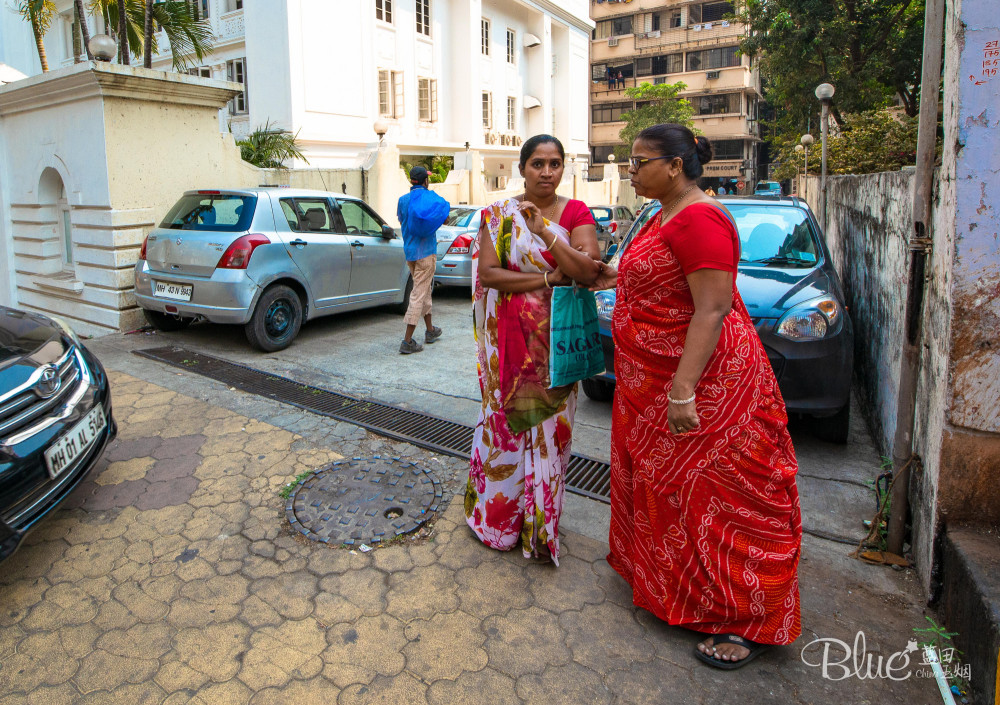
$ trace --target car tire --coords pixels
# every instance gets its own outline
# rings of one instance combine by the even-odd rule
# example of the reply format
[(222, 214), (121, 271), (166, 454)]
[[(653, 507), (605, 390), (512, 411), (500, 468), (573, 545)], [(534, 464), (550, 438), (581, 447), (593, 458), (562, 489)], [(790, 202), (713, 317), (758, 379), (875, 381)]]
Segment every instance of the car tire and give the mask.
[(588, 378), (581, 381), (585, 395), (592, 400), (602, 402), (612, 401), (614, 394), (614, 383), (608, 381), (595, 378)]
[(403, 299), (401, 303), (394, 306), (394, 311), (401, 315), (405, 315), (409, 305), (410, 296), (414, 285), (412, 276), (408, 276), (406, 284), (404, 288)]
[(275, 285), (264, 291), (258, 302), (251, 319), (244, 327), (245, 336), (253, 347), (264, 352), (274, 352), (288, 347), (298, 334), (302, 324), (303, 312), (301, 300), (294, 290), (284, 285)]
[(814, 418), (812, 422), (814, 433), (819, 439), (829, 442), (843, 445), (848, 442), (850, 427), (850, 404), (848, 403), (835, 414), (828, 417)]
[(158, 331), (171, 332), (183, 330), (194, 321), (190, 318), (183, 318), (160, 312), (143, 309), (143, 313), (147, 322)]

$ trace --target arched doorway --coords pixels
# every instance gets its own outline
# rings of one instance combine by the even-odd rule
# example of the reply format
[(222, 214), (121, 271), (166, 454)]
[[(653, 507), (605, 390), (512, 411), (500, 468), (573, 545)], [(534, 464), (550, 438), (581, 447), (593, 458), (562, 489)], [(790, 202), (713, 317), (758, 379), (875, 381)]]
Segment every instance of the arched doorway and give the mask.
[(64, 183), (59, 172), (48, 166), (43, 171), (39, 180), (38, 196), (39, 204), (42, 208), (42, 219), (51, 229), (52, 238), (59, 243), (60, 262), (50, 261), (48, 268), (51, 275), (66, 272), (73, 273), (75, 261), (74, 254), (71, 210), (67, 197)]

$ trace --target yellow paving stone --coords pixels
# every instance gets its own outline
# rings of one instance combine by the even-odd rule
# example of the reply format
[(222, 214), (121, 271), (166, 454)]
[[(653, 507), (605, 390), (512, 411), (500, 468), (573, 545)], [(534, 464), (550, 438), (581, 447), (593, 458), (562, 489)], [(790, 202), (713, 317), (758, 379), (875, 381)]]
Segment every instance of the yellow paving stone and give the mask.
[(103, 631), (114, 629), (126, 629), (132, 627), (139, 621), (136, 615), (119, 602), (115, 600), (110, 600), (100, 606), (97, 616), (93, 619), (92, 623), (99, 629)]
[(151, 542), (144, 540), (139, 541), (131, 541), (125, 551), (125, 556), (131, 561), (144, 564), (152, 562), (154, 558)]
[(176, 598), (171, 603), (169, 612), (166, 618), (167, 623), (176, 628), (194, 628), (200, 625), (225, 623), (234, 619), (240, 612), (240, 604), (205, 603), (184, 598)]
[(339, 575), (333, 575), (323, 579), (320, 584), (320, 589), (330, 593), (343, 595), (353, 604), (362, 610), (366, 616), (374, 616), (384, 611), (386, 606), (386, 595), (388, 588), (386, 577), (382, 572), (370, 569), (355, 570)]
[(420, 705), (427, 702), (427, 686), (412, 675), (406, 673), (394, 678), (378, 678), (369, 685), (355, 684), (343, 690), (338, 701), (338, 705)]
[(44, 594), (50, 586), (49, 582), (44, 579), (27, 579), (0, 586), (0, 604), (4, 605), (0, 612), (0, 627), (16, 624), (22, 621), (30, 609), (41, 601)]
[(189, 690), (198, 691), (208, 680), (208, 676), (191, 668), (186, 664), (175, 661), (171, 661), (165, 664), (154, 676), (154, 681), (165, 691), (169, 693), (180, 690)]
[(393, 676), (401, 673), (406, 665), (402, 650), (407, 643), (403, 623), (389, 615), (382, 614), (374, 617), (362, 617), (352, 624), (346, 623), (330, 627), (327, 631), (328, 648), (321, 654), (325, 664), (323, 675), (339, 687), (345, 687), (353, 683), (369, 683), (376, 675)]
[(264, 626), (276, 626), (282, 623), (283, 617), (268, 604), (256, 596), (250, 596), (241, 603), (240, 619), (255, 629)]
[(167, 406), (177, 396), (176, 392), (157, 387), (155, 391), (151, 391), (144, 394), (135, 404), (136, 408), (145, 408), (157, 406)]
[(272, 578), (265, 578), (255, 581), (251, 586), (251, 592), (274, 609), (285, 618), (295, 620), (302, 619), (311, 614), (314, 608), (313, 599), (317, 593), (317, 579), (310, 575), (292, 575), (282, 574)]
[(80, 694), (76, 687), (72, 683), (68, 682), (51, 687), (41, 687), (34, 690), (28, 694), (26, 701), (22, 701), (29, 705), (75, 705), (79, 702)]
[(531, 594), (528, 589), (529, 583), (523, 568), (511, 564), (505, 561), (491, 561), (475, 567), (462, 569), (454, 576), (459, 585), (457, 592), (462, 610), (481, 618), (491, 615), (501, 615), (512, 609), (524, 609), (532, 605)]
[(559, 615), (560, 626), (567, 632), (566, 644), (572, 650), (575, 661), (605, 676), (615, 668), (626, 668), (637, 662), (648, 662), (654, 658), (655, 653), (644, 640), (644, 630), (635, 619), (632, 610), (608, 601), (599, 605), (589, 606), (581, 611), (568, 611)]
[(319, 656), (327, 647), (325, 632), (312, 618), (298, 621), (286, 621), (277, 627), (265, 627), (254, 632), (250, 639), (251, 647), (243, 659), (243, 665), (238, 678), (254, 691), (272, 687), (281, 687), (290, 681), (313, 678), (321, 672), (324, 664)]
[(88, 622), (96, 616), (99, 604), (92, 596), (75, 584), (67, 583), (58, 583), (47, 590), (42, 601), (32, 609), (30, 615), (21, 623), (27, 630), (57, 630), (63, 625), (76, 625)]
[(463, 673), (455, 680), (439, 680), (432, 683), (428, 691), (428, 701), (434, 705), (454, 705), (458, 703), (474, 703), (478, 705), (507, 705), (518, 701), (515, 691), (515, 683), (512, 678), (491, 668), (487, 668), (480, 671)]
[(356, 552), (354, 556), (348, 551), (340, 549), (331, 548), (327, 546), (316, 545), (308, 558), (308, 570), (319, 577), (323, 577), (333, 574), (340, 574), (359, 567), (367, 566), (368, 560), (364, 555)]
[(254, 580), (268, 578), (272, 578), (282, 574), (282, 568), (274, 561), (261, 556), (251, 555), (245, 559), (241, 573), (247, 577)]
[(66, 553), (65, 560), (73, 562), (80, 574), (86, 577), (97, 577), (105, 575), (115, 568), (118, 563), (125, 560), (124, 555), (127, 544), (124, 539), (120, 538), (95, 540), (85, 545), (72, 546)]
[(250, 701), (250, 705), (289, 705), (293, 703), (312, 704), (327, 704), (331, 705), (336, 704), (340, 689), (322, 677), (318, 676), (305, 681), (293, 681), (283, 688), (267, 689), (255, 694)]
[(129, 684), (118, 688), (110, 692), (105, 691), (93, 693), (84, 700), (85, 705), (157, 705), (165, 701), (166, 693), (154, 683)]
[(210, 507), (202, 507), (196, 510), (193, 517), (185, 525), (182, 535), (190, 541), (200, 541), (210, 539), (215, 539), (222, 534), (230, 535), (241, 528), (243, 519), (246, 514), (246, 508), (234, 503)]
[[(517, 679), (516, 693), (523, 702), (542, 702), (553, 705), (576, 705), (583, 703), (598, 705), (606, 705), (612, 703), (615, 695), (603, 682), (599, 674), (573, 662), (562, 666), (550, 667), (541, 674), (529, 674)], [(641, 699), (647, 702), (672, 702), (658, 699)], [(622, 699), (617, 702), (630, 702)]]
[(406, 571), (411, 569), (414, 564), (405, 546), (398, 545), (382, 548), (373, 552), (374, 565), (379, 569), (390, 573), (400, 571)]
[(202, 447), (203, 459), (193, 473), (194, 477), (201, 480), (217, 479), (225, 476), (230, 473), (242, 472), (242, 469), (250, 457), (242, 453), (215, 455), (205, 455)]
[(149, 622), (161, 619), (166, 615), (169, 609), (169, 601), (175, 596), (180, 580), (172, 576), (161, 578), (152, 578), (139, 582), (128, 582), (120, 584), (113, 590), (112, 595), (132, 614), (142, 621)]
[(91, 622), (77, 626), (65, 626), (59, 629), (58, 636), (62, 649), (74, 659), (81, 659), (93, 650), (98, 639), (101, 635), (101, 630)]
[[(146, 438), (157, 435), (169, 428), (170, 424), (165, 417), (165, 409), (160, 407), (143, 407), (128, 416), (127, 430), (133, 438)], [(142, 435), (135, 435), (137, 432)]]
[(184, 597), (208, 605), (236, 604), (243, 600), (249, 593), (249, 581), (242, 576), (234, 575), (232, 576), (217, 576), (204, 580), (187, 583), (181, 587), (180, 594)]
[(103, 575), (98, 577), (88, 578), (83, 578), (73, 583), (99, 602), (103, 602), (108, 600), (115, 585), (114, 581), (108, 576)]
[(197, 414), (191, 413), (186, 410), (175, 415), (171, 415), (167, 420), (165, 427), (159, 434), (161, 438), (166, 439), (199, 434), (203, 432), (204, 420)]
[(486, 637), (479, 629), (479, 620), (461, 611), (457, 611), (450, 614), (438, 614), (429, 620), (415, 620), (408, 623), (404, 633), (409, 642), (403, 650), (407, 664), (407, 670), (427, 682), (443, 678), (453, 680), (465, 671), (478, 671), (486, 667), (488, 659), (486, 652), (481, 648)]
[(324, 592), (320, 592), (314, 600), (315, 608), (313, 615), (322, 625), (329, 626), (345, 622), (353, 622), (364, 614), (362, 609), (349, 601), (342, 595)]
[[(556, 616), (533, 606), (525, 610), (511, 610), (506, 615), (486, 617), (481, 626), (487, 637), (484, 647), (489, 655), (489, 665), (505, 673), (514, 674), (541, 673), (549, 665), (561, 665), (570, 661), (571, 654), (564, 644), (566, 634), (560, 627)], [(547, 644), (545, 649), (530, 648), (534, 644)]]
[(530, 591), (534, 596), (534, 602), (554, 612), (583, 609), (587, 604), (597, 604), (604, 601), (605, 593), (598, 585), (596, 577), (591, 568), (592, 564), (568, 555), (562, 558), (558, 569), (541, 572), (533, 571)]
[(182, 630), (175, 637), (174, 646), (178, 659), (192, 668), (203, 673), (216, 682), (226, 681), (234, 677), (240, 669), (240, 656), (247, 650), (250, 630), (246, 625), (231, 622), (225, 624), (211, 625)]
[[(23, 690), (28, 691), (40, 685), (55, 685), (66, 682), (76, 674), (81, 663), (62, 646), (58, 633), (50, 632), (42, 632), (29, 635), (18, 644), (16, 653), (4, 661), (4, 667), (0, 672), (0, 692)], [(5, 677), (12, 680), (6, 682)]]
[(11, 626), (0, 628), (0, 663), (10, 654), (14, 652), (16, 646), (25, 636), (24, 630), (18, 625)]
[(220, 436), (232, 434), (242, 433), (247, 424), (247, 418), (236, 415), (228, 415), (220, 418), (213, 419), (206, 422), (203, 432), (206, 436)]
[(405, 621), (417, 618), (427, 619), (439, 612), (451, 612), (458, 608), (459, 603), (453, 573), (438, 565), (433, 565), (425, 568), (416, 569), (408, 573), (399, 573), (389, 576), (390, 589), (387, 595), (387, 612)]
[[(249, 702), (252, 694), (245, 684), (234, 678), (223, 683), (214, 684), (201, 689), (191, 700), (192, 705), (242, 705)], [(304, 702), (303, 705), (327, 705), (324, 701)]]
[(143, 624), (139, 623), (126, 630), (112, 630), (104, 633), (97, 641), (97, 647), (117, 656), (130, 657), (141, 654), (143, 658), (158, 658), (170, 651), (173, 634), (173, 630), (165, 624)]
[(432, 565), (437, 562), (438, 558), (435, 552), (435, 542), (425, 542), (423, 543), (418, 543), (407, 546), (407, 551), (415, 566), (422, 567), (426, 567)]
[(209, 437), (200, 449), (200, 453), (203, 457), (225, 455), (236, 453), (241, 454), (247, 462), (249, 459), (249, 455), (245, 450), (248, 440), (248, 435), (243, 432), (237, 432), (223, 435), (213, 436)]
[(130, 481), (144, 479), (148, 471), (157, 461), (151, 457), (143, 457), (110, 463), (107, 468), (96, 477), (94, 481), (100, 486), (116, 485), (126, 481)]

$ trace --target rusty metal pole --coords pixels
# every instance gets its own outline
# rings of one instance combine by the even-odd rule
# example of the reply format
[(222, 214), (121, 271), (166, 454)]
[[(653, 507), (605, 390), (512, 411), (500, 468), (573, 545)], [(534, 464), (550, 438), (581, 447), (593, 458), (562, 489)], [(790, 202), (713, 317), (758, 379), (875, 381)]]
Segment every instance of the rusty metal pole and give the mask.
[(893, 455), (894, 482), (892, 491), (887, 546), (890, 552), (902, 555), (909, 504), (909, 461), (913, 454), (913, 436), (919, 364), (919, 350), (926, 262), (932, 239), (932, 212), (933, 180), (942, 62), (942, 50), (945, 0), (926, 0), (916, 173), (914, 185), (912, 218), (914, 227), (909, 244), (911, 255), (906, 300), (904, 345), (900, 371)]

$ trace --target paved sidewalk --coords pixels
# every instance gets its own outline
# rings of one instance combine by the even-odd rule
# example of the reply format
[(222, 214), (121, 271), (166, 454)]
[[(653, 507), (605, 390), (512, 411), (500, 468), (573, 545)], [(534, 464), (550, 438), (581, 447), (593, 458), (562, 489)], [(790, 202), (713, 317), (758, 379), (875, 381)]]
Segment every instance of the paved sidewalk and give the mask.
[[(830, 681), (800, 659), (800, 649), (818, 635), (853, 642), (857, 630), (866, 631), (868, 652), (884, 658), (903, 649), (924, 620), (912, 580), (882, 568), (862, 568), (845, 556), (848, 547), (806, 537), (801, 575), (805, 635), (793, 646), (774, 650), (732, 674), (702, 666), (691, 656), (698, 635), (667, 626), (632, 605), (628, 587), (606, 566), (606, 544), (571, 532), (564, 537), (565, 556), (559, 568), (482, 547), (464, 524), (460, 500), (449, 503), (427, 536), (364, 553), (314, 544), (289, 531), (278, 492), (295, 475), (338, 458), (338, 447), (322, 448), (298, 434), (118, 372), (112, 372), (115, 413), (122, 430), (101, 468), (0, 569), (0, 704), (145, 703), (341, 703), (906, 703), (940, 703), (933, 681), (914, 677), (899, 683), (882, 678)], [(443, 472), (453, 493), (459, 483), (452, 466)]]

